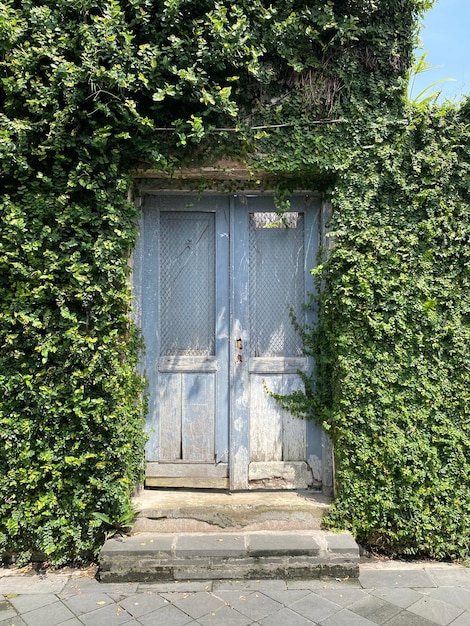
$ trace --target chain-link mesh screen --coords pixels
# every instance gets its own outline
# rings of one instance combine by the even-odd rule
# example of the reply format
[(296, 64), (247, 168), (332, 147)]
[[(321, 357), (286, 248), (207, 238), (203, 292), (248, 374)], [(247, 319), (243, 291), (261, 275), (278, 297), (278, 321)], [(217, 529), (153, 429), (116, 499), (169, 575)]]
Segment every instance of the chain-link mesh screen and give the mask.
[(257, 357), (290, 356), (298, 356), (302, 354), (302, 347), (300, 338), (292, 325), (289, 315), (289, 308), (300, 322), (303, 317), (303, 305), (305, 296), (304, 273), (304, 228), (303, 213), (288, 213), (281, 217), (276, 213), (250, 213), (250, 249), (249, 256), (250, 306), (250, 332), (251, 356)]
[(303, 219), (303, 215), (296, 212), (287, 212), (282, 214), (275, 212), (259, 212), (250, 214), (250, 219), (251, 225), (255, 228), (297, 228), (299, 221)]
[(206, 356), (214, 354), (215, 316), (215, 236), (214, 213), (202, 213), (162, 212), (160, 220), (161, 339), (161, 355)]

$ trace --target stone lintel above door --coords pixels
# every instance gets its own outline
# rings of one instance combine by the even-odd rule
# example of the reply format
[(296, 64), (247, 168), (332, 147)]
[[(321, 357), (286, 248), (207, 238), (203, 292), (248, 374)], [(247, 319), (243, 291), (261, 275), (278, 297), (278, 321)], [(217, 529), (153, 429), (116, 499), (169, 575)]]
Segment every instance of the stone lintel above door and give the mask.
[(266, 172), (257, 172), (256, 174), (251, 170), (243, 162), (227, 159), (223, 159), (211, 164), (189, 164), (172, 171), (165, 171), (150, 169), (140, 166), (134, 169), (132, 173), (134, 178), (139, 179), (155, 179), (179, 181), (202, 179), (215, 180), (231, 180), (235, 179), (244, 181), (266, 177)]
[[(207, 192), (219, 192), (227, 193), (241, 191), (271, 191), (277, 188), (283, 180), (288, 181), (292, 176), (280, 173), (276, 174), (250, 167), (244, 162), (228, 159), (222, 159), (213, 163), (195, 164), (190, 164), (171, 171), (164, 171), (146, 168), (144, 163), (138, 165), (131, 171), (135, 184), (137, 196), (165, 191), (198, 192), (202, 189)], [(317, 195), (306, 189), (310, 195)], [(297, 189), (298, 193), (305, 190)]]

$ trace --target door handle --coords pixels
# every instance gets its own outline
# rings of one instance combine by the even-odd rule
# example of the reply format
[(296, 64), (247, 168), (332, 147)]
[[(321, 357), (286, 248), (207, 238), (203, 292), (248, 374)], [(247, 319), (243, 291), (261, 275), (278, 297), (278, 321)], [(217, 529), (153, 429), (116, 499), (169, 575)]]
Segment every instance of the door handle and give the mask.
[(236, 357), (236, 362), (239, 363), (243, 361), (242, 355), (241, 352), (243, 348), (243, 346), (242, 339), (240, 338), (236, 340), (236, 348), (238, 352), (237, 356)]

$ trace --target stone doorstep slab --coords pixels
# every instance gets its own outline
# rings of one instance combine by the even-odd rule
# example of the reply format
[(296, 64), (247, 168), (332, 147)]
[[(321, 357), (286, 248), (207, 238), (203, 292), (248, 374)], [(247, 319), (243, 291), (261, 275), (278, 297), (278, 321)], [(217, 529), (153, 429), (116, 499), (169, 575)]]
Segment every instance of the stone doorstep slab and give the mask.
[(333, 534), (321, 531), (286, 533), (266, 532), (259, 533), (220, 534), (139, 534), (128, 537), (108, 540), (103, 547), (100, 556), (100, 578), (102, 582), (193, 579), (228, 578), (298, 578), (328, 576), (342, 576), (357, 577), (359, 570), (359, 549), (350, 533)]
[(269, 530), (273, 531), (308, 530), (320, 530), (321, 522), (329, 507), (330, 499), (323, 494), (307, 490), (300, 490), (232, 492), (204, 492), (142, 489), (135, 497), (133, 501), (137, 511), (137, 516), (134, 523), (134, 532), (174, 533), (189, 532), (193, 533), (221, 531), (233, 532)]

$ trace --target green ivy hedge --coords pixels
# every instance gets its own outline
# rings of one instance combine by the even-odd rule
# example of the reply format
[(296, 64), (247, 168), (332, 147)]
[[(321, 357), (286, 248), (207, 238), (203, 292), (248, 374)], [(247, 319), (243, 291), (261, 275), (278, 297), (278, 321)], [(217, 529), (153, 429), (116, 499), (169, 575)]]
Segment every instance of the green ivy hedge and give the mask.
[(232, 154), (284, 180), (283, 186), (322, 189), (333, 205), (334, 249), (320, 266), (319, 330), (305, 332), (306, 347), (317, 355), (317, 378), (304, 395), (289, 399), (293, 411), (321, 421), (335, 443), (338, 495), (328, 521), (333, 527), (350, 527), (361, 541), (393, 552), (464, 557), (468, 551), (468, 270), (468, 106), (407, 110), (403, 100), (419, 14), (432, 5), (432, 0), (288, 0), (283, 2), (187, 0), (53, 0), (0, 0), (0, 426), (0, 551), (12, 551), (24, 560), (39, 551), (55, 564), (96, 554), (108, 523), (118, 526), (130, 518), (130, 494), (143, 473), (145, 383), (136, 370), (142, 345), (130, 317), (129, 258), (135, 242), (137, 214), (129, 200), (130, 169), (136, 164), (163, 169)]
[(363, 106), (360, 121), (350, 123), (346, 134), (349, 145), (348, 166), (340, 172), (329, 196), (332, 207), (328, 251), (315, 272), (320, 288), (317, 328), (302, 330), (306, 349), (317, 358), (315, 380), (306, 380), (306, 392), (278, 399), (298, 415), (319, 421), (331, 436), (335, 447), (336, 498), (325, 524), (334, 529), (350, 529), (361, 543), (386, 554), (468, 559), (470, 546), (470, 266), (470, 136), (468, 103), (419, 110), (403, 110), (401, 117), (377, 117)]
[(135, 210), (121, 196), (106, 188), (106, 202), (99, 201), (94, 193), (88, 194), (88, 207), (63, 190), (52, 190), (48, 184), (40, 183), (30, 187), (20, 186), (14, 195), (5, 195), (0, 202), (2, 225), (0, 265), (0, 381), (1, 397), (0, 420), (0, 545), (26, 559), (38, 551), (57, 564), (73, 558), (91, 558), (103, 523), (94, 517), (94, 512), (104, 512), (116, 523), (125, 516), (129, 506), (129, 494), (141, 478), (143, 459), (142, 382), (136, 372), (139, 338), (129, 319), (128, 258), (135, 236)]
[(361, 542), (392, 553), (468, 559), (470, 544), (470, 343), (470, 141), (468, 108), (450, 106), (419, 113), (415, 111), (388, 125), (384, 119), (381, 130), (357, 156), (361, 167), (345, 172), (331, 197), (335, 208), (332, 227), (336, 242), (321, 274), (325, 284), (321, 304), (321, 353), (324, 358), (320, 380), (322, 398), (321, 415), (335, 442), (338, 498), (328, 520), (334, 526), (351, 528)]

